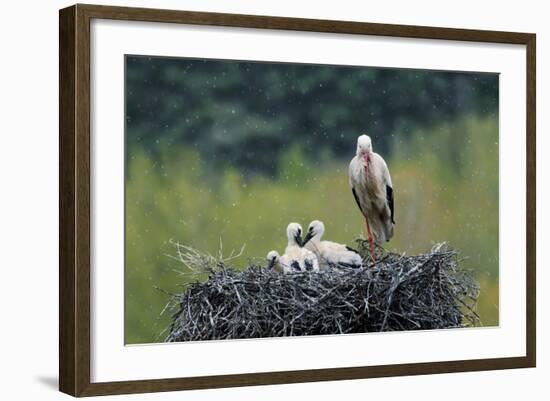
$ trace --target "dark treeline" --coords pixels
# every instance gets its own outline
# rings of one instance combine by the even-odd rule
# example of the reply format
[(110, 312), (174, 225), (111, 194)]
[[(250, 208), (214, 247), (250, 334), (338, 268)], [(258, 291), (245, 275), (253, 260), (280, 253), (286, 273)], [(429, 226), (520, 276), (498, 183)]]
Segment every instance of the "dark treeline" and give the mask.
[(367, 133), (373, 137), (377, 149), (384, 153), (390, 152), (392, 141), (405, 139), (419, 128), (432, 126), (465, 114), (495, 114), (498, 110), (498, 74), (439, 72), (418, 70), (208, 60), (126, 56), (126, 114), (128, 155), (137, 147), (157, 158), (164, 149), (178, 143), (194, 147), (206, 159), (224, 165), (229, 164), (250, 173), (277, 174), (281, 153), (293, 145), (299, 145), (307, 157), (350, 157), (349, 145), (360, 133)]

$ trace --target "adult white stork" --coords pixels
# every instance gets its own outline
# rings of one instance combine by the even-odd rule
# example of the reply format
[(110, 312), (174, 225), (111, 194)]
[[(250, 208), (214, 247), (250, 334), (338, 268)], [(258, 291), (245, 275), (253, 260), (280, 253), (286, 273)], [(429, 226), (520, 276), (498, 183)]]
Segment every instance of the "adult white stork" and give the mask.
[(349, 164), (349, 182), (356, 202), (365, 219), (371, 253), (375, 260), (374, 243), (381, 245), (392, 238), (394, 231), (394, 198), (392, 182), (388, 168), (383, 158), (372, 150), (372, 145), (370, 137), (366, 135), (358, 136), (356, 154)]
[(307, 233), (303, 241), (303, 246), (314, 253), (318, 259), (320, 270), (326, 270), (335, 267), (341, 267), (360, 268), (362, 265), (362, 259), (357, 251), (345, 245), (331, 241), (321, 240), (325, 230), (324, 223), (318, 220), (314, 220), (309, 224)]

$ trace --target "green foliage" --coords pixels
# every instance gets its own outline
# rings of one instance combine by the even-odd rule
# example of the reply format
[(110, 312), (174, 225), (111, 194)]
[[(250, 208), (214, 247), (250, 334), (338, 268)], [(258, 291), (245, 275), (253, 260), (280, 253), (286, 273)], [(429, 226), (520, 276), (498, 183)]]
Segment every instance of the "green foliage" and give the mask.
[[(353, 239), (363, 234), (363, 220), (354, 203), (347, 181), (347, 164), (355, 150), (354, 139), (347, 143), (348, 160), (341, 160), (321, 151), (312, 159), (304, 158), (305, 148), (297, 143), (278, 155), (276, 175), (270, 176), (243, 174), (238, 167), (219, 167), (212, 157), (184, 146), (164, 146), (155, 157), (135, 148), (129, 157), (126, 195), (126, 343), (137, 343), (162, 341), (161, 331), (167, 327), (169, 316), (159, 316), (169, 297), (154, 287), (170, 292), (179, 291), (179, 286), (191, 280), (183, 266), (167, 256), (176, 252), (168, 240), (173, 239), (203, 251), (217, 253), (222, 242), (225, 255), (246, 245), (243, 256), (236, 261), (237, 268), (245, 266), (251, 259), (262, 264), (269, 249), (283, 251), (286, 244), (285, 229), (289, 221), (297, 221), (304, 225), (315, 218), (326, 222), (326, 239), (352, 244)], [(391, 143), (391, 156), (384, 154), (392, 174), (396, 200), (396, 235), (387, 248), (412, 253), (428, 250), (434, 242), (447, 241), (469, 259), (462, 263), (474, 269), (481, 284), (480, 307), (481, 320), (486, 325), (498, 324), (498, 119), (470, 117), (412, 132), (409, 138), (397, 131)]]
[(181, 58), (126, 56), (126, 114), (128, 155), (142, 149), (158, 161), (165, 147), (184, 144), (197, 150), (205, 160), (214, 155), (224, 155), (212, 161), (222, 167), (236, 167), (249, 174), (277, 175), (279, 159), (295, 143), (308, 150), (304, 156), (310, 160), (321, 152), (334, 158), (345, 160), (349, 154), (348, 144), (367, 131), (382, 152), (386, 155), (391, 148), (393, 134), (397, 131), (407, 140), (418, 127), (425, 129), (466, 114), (489, 115), (498, 111), (498, 74), (455, 72), (302, 64), (205, 60)]

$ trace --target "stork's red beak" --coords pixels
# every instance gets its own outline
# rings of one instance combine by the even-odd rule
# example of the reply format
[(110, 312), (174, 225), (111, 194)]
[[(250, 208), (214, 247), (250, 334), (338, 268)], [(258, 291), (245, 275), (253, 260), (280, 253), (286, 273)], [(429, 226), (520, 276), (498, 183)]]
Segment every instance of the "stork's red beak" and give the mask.
[(367, 173), (368, 175), (368, 171), (370, 159), (370, 155), (366, 152), (362, 154), (363, 159), (365, 163), (365, 167), (364, 167), (366, 175)]

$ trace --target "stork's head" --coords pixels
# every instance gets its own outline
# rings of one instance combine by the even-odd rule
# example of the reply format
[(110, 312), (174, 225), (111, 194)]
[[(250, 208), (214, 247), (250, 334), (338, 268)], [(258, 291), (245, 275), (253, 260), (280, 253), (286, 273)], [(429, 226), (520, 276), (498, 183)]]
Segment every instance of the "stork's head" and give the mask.
[(280, 259), (280, 256), (278, 252), (274, 250), (273, 250), (268, 253), (266, 258), (268, 262), (268, 269), (272, 269)]
[(302, 228), (300, 224), (295, 222), (291, 223), (287, 226), (287, 232), (288, 244), (291, 245), (297, 245), (302, 246), (302, 237), (301, 239), (302, 232)]
[(372, 148), (372, 143), (370, 137), (364, 134), (359, 136), (357, 142), (357, 148), (356, 155), (363, 160), (364, 164), (365, 174), (369, 175), (368, 174), (369, 166), (371, 158)]
[(303, 245), (304, 245), (312, 239), (316, 240), (320, 240), (323, 234), (324, 234), (325, 228), (324, 223), (318, 220), (314, 220), (309, 224), (308, 229), (306, 236), (303, 241)]
[(369, 155), (372, 151), (372, 144), (371, 139), (368, 135), (364, 134), (358, 137), (357, 144), (357, 153), (356, 151), (357, 156), (362, 156)]

